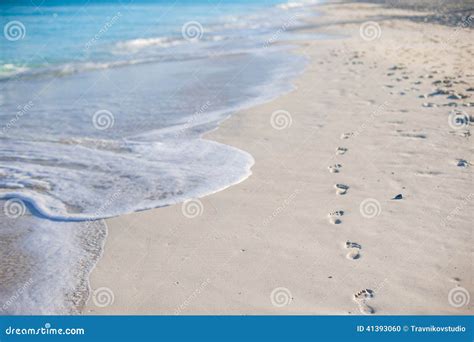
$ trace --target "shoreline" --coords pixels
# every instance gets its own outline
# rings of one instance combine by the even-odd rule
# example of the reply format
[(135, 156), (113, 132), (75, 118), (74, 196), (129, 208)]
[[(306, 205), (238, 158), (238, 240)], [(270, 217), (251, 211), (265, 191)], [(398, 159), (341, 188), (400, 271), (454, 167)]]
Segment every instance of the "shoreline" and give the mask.
[[(95, 264), (102, 242), (89, 220), (103, 219), (165, 206), (191, 198), (215, 193), (244, 180), (249, 174), (253, 159), (250, 155), (231, 146), (200, 138), (203, 131), (212, 131), (216, 124), (232, 113), (259, 103), (264, 103), (290, 90), (287, 80), (299, 70), (297, 61), (289, 63), (289, 53), (281, 47), (266, 49), (266, 59), (260, 56), (259, 43), (256, 49), (249, 48), (248, 53), (212, 53), (212, 58), (208, 59), (209, 68), (203, 67), (204, 72), (194, 75), (197, 81), (232, 95), (208, 97), (209, 93), (198, 86), (193, 86), (197, 97), (189, 100), (192, 106), (198, 102), (208, 99), (191, 118), (181, 125), (179, 114), (175, 119), (177, 124), (155, 129), (130, 137), (130, 142), (114, 138), (124, 126), (130, 131), (138, 131), (135, 122), (127, 122), (121, 112), (127, 112), (126, 106), (110, 111), (98, 111), (91, 118), (88, 126), (98, 137), (63, 139), (44, 142), (41, 138), (31, 139), (16, 145), (14, 139), (8, 140), (15, 147), (5, 149), (7, 155), (23, 173), (28, 174), (28, 167), (35, 168), (35, 162), (25, 165), (17, 155), (32, 155), (41, 160), (47, 160), (52, 164), (40, 168), (42, 175), (28, 175), (41, 191), (24, 191), (20, 180), (17, 191), (12, 191), (16, 179), (4, 189), (2, 202), (7, 218), (2, 221), (5, 262), (0, 270), (7, 285), (2, 293), (3, 298), (14, 296), (21, 280), (27, 277), (29, 288), (23, 299), (7, 305), (6, 313), (32, 313), (28, 298), (35, 298), (36, 313), (75, 314), (89, 296), (85, 288), (89, 280), (90, 264)], [(128, 68), (106, 67), (104, 71), (89, 71), (51, 80), (57, 87), (52, 94), (76, 84), (77, 79), (86, 79), (85, 84), (105, 75), (105, 79), (125, 80), (129, 77), (143, 81), (147, 76), (142, 73), (152, 74), (159, 71), (163, 66), (139, 65)], [(41, 242), (27, 243), (28, 239), (35, 240), (29, 232), (31, 226), (42, 232), (42, 242), (50, 246), (58, 240), (71, 241), (76, 243), (58, 251), (56, 263), (49, 256), (50, 249), (44, 247)], [(3, 128), (15, 128), (17, 121), (35, 107), (39, 108), (43, 87), (39, 85), (40, 90), (24, 111)], [(226, 86), (233, 70), (241, 71), (243, 61), (247, 68), (231, 87)], [(84, 172), (84, 179), (76, 165), (88, 165), (89, 160), (97, 172)], [(135, 92), (146, 99), (147, 89), (160, 93), (159, 89), (147, 85), (145, 80), (145, 86)], [(96, 87), (90, 95), (102, 98), (101, 91), (110, 87)], [(62, 168), (63, 158), (69, 161), (69, 155), (74, 155), (74, 161)], [(264, 46), (262, 31), (254, 36)], [(19, 263), (12, 274), (11, 265), (17, 264), (18, 259), (29, 261)], [(47, 269), (37, 272), (46, 263), (44, 258), (49, 258)], [(152, 144), (141, 144), (140, 139), (152, 140)], [(82, 184), (74, 194), (69, 188)], [(19, 83), (29, 86), (27, 80), (19, 78)], [(32, 81), (41, 85), (43, 81), (41, 77)], [(170, 138), (171, 144), (164, 144), (165, 136)], [(239, 48), (238, 38), (231, 47)], [(55, 272), (56, 268), (64, 270), (61, 275)], [(150, 77), (151, 83), (156, 83), (156, 77)], [(45, 290), (55, 294), (50, 296), (44, 294)], [(159, 115), (153, 123), (161, 123)], [(188, 135), (190, 144), (182, 140)], [(30, 118), (35, 117), (36, 112), (31, 111)], [(178, 112), (189, 113), (185, 108)], [(68, 184), (75, 176), (77, 181)], [(196, 62), (184, 61), (196, 66)], [(53, 107), (57, 101), (50, 100)], [(144, 175), (140, 170), (149, 170)], [(272, 6), (272, 14), (277, 10)], [(113, 81), (110, 86), (118, 86)], [(141, 99), (135, 98), (138, 105)], [(216, 103), (214, 107), (209, 99)], [(104, 125), (100, 126), (99, 118)]]
[[(428, 68), (437, 64), (418, 51), (397, 53), (395, 44), (419, 47), (420, 37), (444, 36), (455, 57), (442, 49), (439, 55), (446, 65), (438, 66), (445, 75), (456, 72), (456, 65), (448, 66), (453, 59), (461, 70), (469, 70), (468, 51), (460, 51), (472, 33), (460, 31), (455, 40), (449, 40), (450, 28), (393, 19), (383, 22), (381, 38), (370, 41), (360, 40), (359, 25), (345, 22), (357, 10), (357, 20), (367, 20), (381, 12), (395, 16), (413, 12), (363, 4), (326, 4), (314, 6), (326, 13), (314, 19), (317, 33), (347, 34), (347, 38), (302, 42), (297, 50), (311, 58), (307, 69), (293, 81), (297, 89), (272, 101), (236, 113), (203, 137), (249, 152), (255, 160), (250, 177), (236, 185), (192, 203), (199, 213), (186, 216), (182, 204), (107, 219), (108, 235), (103, 256), (90, 275), (91, 297), (82, 313), (89, 314), (357, 314), (372, 309), (379, 314), (472, 314), (472, 307), (455, 308), (446, 304), (450, 288), (462, 287), (473, 293), (469, 259), (469, 210), (461, 210), (451, 220), (446, 219), (463, 198), (462, 186), (471, 176), (469, 167), (459, 168), (455, 158), (470, 158), (468, 138), (450, 132), (447, 120), (450, 107), (442, 107), (448, 100), (436, 107), (423, 107), (424, 101), (440, 102), (438, 98), (420, 99), (416, 95), (432, 90), (431, 78), (442, 77)], [(93, 304), (94, 289), (109, 288), (114, 299), (102, 307)], [(359, 207), (366, 199), (375, 199), (377, 217), (365, 218)], [(431, 214), (435, 208), (444, 212), (446, 227), (440, 226), (438, 217), (424, 215), (420, 220), (418, 212)], [(374, 298), (353, 299), (353, 295), (370, 288)], [(335, 183), (349, 186), (344, 195), (336, 195)], [(451, 160), (431, 170), (446, 152)], [(439, 49), (439, 44), (428, 39), (424, 48)], [(448, 184), (439, 194), (434, 190), (439, 182)], [(443, 152), (426, 154), (432, 144)], [(417, 270), (411, 258), (418, 260), (425, 269)], [(473, 74), (461, 79), (472, 86)], [(391, 201), (399, 193), (403, 193), (403, 201)], [(270, 120), (278, 112), (282, 121)], [(347, 248), (346, 241), (360, 245)], [(451, 241), (447, 237), (446, 226), (450, 229)], [(443, 254), (449, 254), (449, 262), (444, 261)], [(434, 206), (423, 204), (432, 199)], [(458, 231), (449, 226), (455, 223)]]

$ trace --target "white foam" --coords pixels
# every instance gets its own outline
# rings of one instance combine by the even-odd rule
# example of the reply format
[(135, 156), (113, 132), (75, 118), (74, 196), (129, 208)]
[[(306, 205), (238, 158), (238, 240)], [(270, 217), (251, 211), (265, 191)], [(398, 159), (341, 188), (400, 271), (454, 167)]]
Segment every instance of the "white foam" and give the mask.
[[(224, 109), (212, 112), (206, 108), (201, 112), (189, 110), (189, 117), (183, 116), (170, 125), (148, 131), (148, 127), (140, 134), (122, 139), (113, 134), (83, 135), (80, 126), (91, 128), (80, 120), (80, 111), (75, 112), (80, 124), (66, 125), (61, 137), (45, 134), (29, 140), (29, 134), (14, 136), (16, 127), (11, 128), (12, 137), (3, 136), (0, 145), (0, 199), (20, 199), (28, 206), (27, 214), (17, 219), (1, 218), (0, 223), (0, 244), (8, 243), (0, 252), (3, 262), (0, 266), (0, 272), (8, 275), (0, 288), (0, 297), (7, 306), (2, 309), (5, 314), (66, 314), (79, 312), (88, 295), (87, 276), (100, 255), (105, 237), (105, 229), (98, 219), (174, 204), (213, 193), (240, 182), (250, 176), (254, 160), (251, 155), (233, 147), (200, 138), (200, 134), (213, 128), (234, 110), (269, 100), (289, 89), (287, 81), (293, 74), (282, 65), (274, 74), (275, 79), (255, 86), (259, 89), (247, 89), (248, 93), (260, 94), (243, 104), (243, 100), (227, 101)], [(131, 54), (143, 50), (144, 55), (133, 55), (126, 60), (102, 62), (73, 62), (48, 69), (47, 73), (66, 75), (86, 70), (111, 69), (109, 75), (114, 77), (113, 68), (162, 60), (161, 48), (188, 43), (182, 39), (155, 37), (118, 42), (114, 47), (114, 52), (124, 51)], [(235, 31), (230, 35), (209, 35), (206, 26), (206, 34), (203, 39), (205, 48), (189, 54), (168, 53), (165, 58), (187, 59), (206, 56), (210, 44), (247, 34)], [(248, 53), (254, 46), (228, 44), (232, 49), (212, 50), (213, 57)], [(257, 16), (247, 18), (250, 22), (239, 19), (230, 24), (249, 29), (270, 25)], [(117, 126), (126, 121), (121, 121), (121, 115), (134, 118), (133, 110), (116, 114)], [(29, 112), (28, 127), (37, 127), (35, 120), (42, 120), (43, 115), (36, 118)], [(275, 50), (271, 47), (249, 53), (273, 54)], [(292, 70), (303, 63), (289, 63), (288, 68)], [(1, 267), (10, 267), (10, 273), (3, 271)], [(158, 55), (153, 55), (153, 47), (157, 47)], [(70, 126), (80, 129), (69, 131)]]
[[(19, 218), (3, 217), (0, 221), (0, 244), (9, 243), (5, 248), (0, 248), (2, 283), (0, 290), (0, 315), (31, 315), (78, 314), (88, 298), (89, 292), (88, 276), (101, 254), (106, 235), (106, 228), (103, 222), (60, 223), (34, 217), (27, 213)], [(5, 203), (0, 200), (0, 206), (4, 207)]]
[(119, 54), (123, 53), (125, 49), (125, 52), (137, 52), (144, 48), (155, 46), (162, 47), (164, 48), (177, 45), (186, 42), (182, 39), (175, 39), (168, 37), (156, 37), (152, 38), (142, 38), (129, 40), (116, 43), (115, 48), (115, 52)]
[(292, 1), (286, 2), (288, 3), (278, 5), (277, 7), (284, 10), (289, 10), (293, 9), (300, 8), (310, 5), (320, 2), (319, 0), (307, 0), (305, 1), (300, 1), (296, 2)]
[(17, 65), (9, 63), (5, 63), (7, 64), (0, 65), (0, 79), (4, 78), (8, 78), (14, 76), (20, 75), (30, 70), (28, 67), (21, 65)]
[(4, 175), (0, 182), (1, 191), (0, 198), (4, 199), (17, 198), (27, 203), (38, 214), (52, 220), (71, 221), (95, 220), (146, 209), (160, 207), (180, 202), (193, 197), (200, 197), (220, 190), (241, 181), (250, 175), (253, 158), (247, 153), (226, 145), (202, 139), (182, 140), (167, 140), (163, 142), (143, 142), (131, 140), (121, 141), (107, 141), (88, 139), (84, 142), (80, 141), (54, 142), (19, 141), (11, 142), (16, 146), (9, 146), (8, 139), (1, 148), (0, 172)]

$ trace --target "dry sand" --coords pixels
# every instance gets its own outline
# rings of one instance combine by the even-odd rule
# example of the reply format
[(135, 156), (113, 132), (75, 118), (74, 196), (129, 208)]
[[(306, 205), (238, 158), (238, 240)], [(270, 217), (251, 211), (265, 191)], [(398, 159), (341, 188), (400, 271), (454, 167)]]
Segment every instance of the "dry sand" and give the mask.
[[(109, 232), (104, 254), (91, 276), (92, 296), (83, 312), (87, 314), (355, 314), (374, 312), (378, 314), (472, 314), (474, 293), (473, 278), (472, 184), (473, 154), (469, 123), (463, 122), (474, 106), (473, 31), (410, 20), (428, 14), (365, 4), (328, 4), (313, 7), (323, 15), (314, 17), (304, 32), (335, 34), (324, 40), (304, 41), (297, 52), (311, 59), (307, 69), (295, 82), (296, 90), (271, 102), (234, 115), (206, 137), (250, 152), (256, 160), (252, 175), (244, 182), (196, 202), (137, 213), (107, 220)], [(115, 298), (100, 306), (100, 288), (108, 288)], [(367, 21), (374, 21), (381, 27), (360, 35)], [(189, 218), (182, 213), (196, 203), (199, 215)], [(335, 189), (336, 184), (348, 185), (348, 189)], [(403, 199), (391, 200), (399, 193)]]

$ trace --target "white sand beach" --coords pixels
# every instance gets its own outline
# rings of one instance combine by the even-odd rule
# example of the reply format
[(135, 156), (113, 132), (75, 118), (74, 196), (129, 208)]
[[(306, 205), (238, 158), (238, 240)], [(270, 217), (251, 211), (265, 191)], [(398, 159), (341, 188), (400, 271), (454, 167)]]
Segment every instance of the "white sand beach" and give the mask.
[[(91, 296), (82, 314), (230, 314), (241, 315), (270, 314), (473, 314), (472, 300), (464, 301), (474, 294), (473, 275), (473, 146), (470, 133), (474, 106), (473, 31), (460, 26), (446, 26), (422, 21), (428, 13), (355, 3), (333, 3), (312, 6), (315, 15), (301, 33), (327, 34), (325, 39), (300, 41), (294, 52), (308, 57), (307, 69), (294, 80), (295, 90), (268, 103), (237, 113), (205, 137), (251, 153), (255, 160), (251, 176), (242, 182), (199, 200), (107, 219), (108, 235), (103, 255), (90, 276)], [(108, 297), (102, 306), (101, 295)]]

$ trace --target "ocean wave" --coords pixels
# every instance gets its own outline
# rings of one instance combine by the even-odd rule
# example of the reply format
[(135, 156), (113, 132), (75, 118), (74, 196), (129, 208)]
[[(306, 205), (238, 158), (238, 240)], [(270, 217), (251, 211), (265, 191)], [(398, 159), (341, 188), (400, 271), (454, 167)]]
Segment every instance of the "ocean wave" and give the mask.
[(54, 66), (49, 65), (32, 67), (19, 67), (8, 71), (0, 70), (0, 81), (9, 80), (18, 77), (33, 77), (45, 75), (63, 76), (83, 71), (97, 70), (139, 63), (144, 61), (140, 60), (130, 60), (128, 61), (101, 62), (67, 63)]
[(95, 62), (75, 63), (71, 63), (65, 64), (56, 68), (52, 68), (44, 71), (47, 73), (53, 73), (59, 76), (67, 75), (85, 71), (102, 70), (111, 68), (144, 63), (154, 61), (150, 58), (144, 58), (142, 59), (137, 59), (117, 61), (105, 62)]
[(82, 72), (107, 69), (127, 66), (131, 65), (148, 63), (160, 61), (166, 61), (166, 58), (156, 58), (151, 57), (147, 58), (142, 58), (104, 62), (81, 62), (67, 63), (54, 66), (48, 66), (33, 68), (26, 68), (20, 72), (13, 74), (0, 74), (0, 81), (7, 81), (16, 77), (38, 77), (51, 75), (54, 76), (64, 76)]
[[(134, 65), (152, 63), (160, 63), (184, 61), (189, 61), (211, 57), (221, 57), (237, 55), (244, 53), (251, 53), (253, 49), (243, 48), (232, 50), (221, 50), (215, 52), (204, 49), (195, 54), (187, 53), (175, 54), (171, 53), (169, 54), (155, 55), (148, 57), (128, 59), (105, 62), (79, 62), (69, 63), (53, 66), (48, 66), (33, 68), (25, 68), (14, 73), (9, 74), (0, 72), (0, 81), (8, 81), (14, 78), (20, 77), (25, 78), (30, 78), (46, 76), (65, 76), (83, 72), (110, 69)], [(211, 41), (220, 41), (227, 38), (215, 35)]]
[(158, 37), (154, 38), (141, 38), (123, 41), (121, 41), (115, 44), (115, 48), (114, 52), (120, 54), (127, 52), (137, 52), (144, 48), (155, 46), (165, 48), (181, 44), (186, 41), (182, 39), (175, 39), (168, 37)]
[(300, 1), (296, 2), (290, 1), (286, 3), (277, 5), (277, 7), (284, 10), (288, 10), (305, 7), (309, 5), (311, 5), (321, 2), (318, 0), (308, 0), (304, 1)]
[(6, 63), (1, 65), (0, 66), (0, 78), (5, 77), (10, 77), (20, 75), (31, 69), (26, 66), (22, 65), (17, 65), (10, 63)]
[[(160, 37), (154, 37), (150, 38), (141, 38), (117, 42), (114, 47), (113, 53), (116, 54), (136, 53), (144, 49), (153, 47), (166, 48), (172, 47), (184, 44), (189, 44), (189, 41), (182, 38)], [(200, 41), (207, 42), (215, 42), (222, 41), (227, 39), (227, 37), (218, 35), (207, 35), (201, 38)]]
[(189, 198), (200, 197), (216, 192), (241, 181), (250, 175), (250, 169), (254, 162), (250, 154), (227, 145), (202, 139), (182, 140), (168, 140), (160, 142), (147, 142), (130, 140), (112, 141), (98, 141), (89, 140), (69, 140), (57, 142), (19, 141), (11, 142), (5, 141), (0, 152), (0, 173), (2, 177), (0, 184), (0, 198), (5, 200), (14, 199), (21, 201), (35, 214), (53, 221), (75, 222), (101, 219), (142, 210), (161, 207), (181, 202)]
[[(202, 134), (216, 128), (219, 122), (238, 109), (268, 100), (290, 89), (290, 70), (272, 70), (270, 58), (265, 58), (265, 62), (249, 68), (255, 75), (234, 79), (228, 87), (219, 87), (218, 80), (227, 80), (236, 75), (220, 72), (256, 59), (255, 54), (266, 54), (280, 60), (277, 65), (291, 69), (304, 63), (290, 62), (272, 47), (260, 49), (271, 28), (281, 26), (277, 13), (295, 8), (290, 4), (288, 8), (266, 8), (264, 16), (252, 14), (238, 16), (233, 20), (203, 22), (206, 30), (200, 42), (189, 42), (179, 37), (138, 37), (128, 40), (100, 40), (85, 61), (73, 51), (65, 57), (59, 53), (56, 64), (45, 65), (33, 64), (28, 66), (5, 64), (0, 70), (0, 80), (21, 76), (14, 86), (5, 85), (9, 95), (5, 102), (13, 113), (25, 94), (34, 94), (42, 84), (49, 83), (49, 79), (30, 82), (29, 77), (64, 76), (84, 72), (80, 77), (64, 77), (53, 84), (20, 125), (11, 125), (7, 134), (0, 136), (0, 199), (18, 201), (26, 207), (24, 215), (15, 219), (0, 220), (0, 239), (9, 243), (0, 255), (8, 266), (19, 260), (14, 273), (0, 290), (0, 299), (17, 298), (3, 313), (14, 314), (61, 314), (78, 313), (87, 298), (87, 276), (100, 255), (105, 237), (102, 219), (183, 202), (191, 198), (203, 197), (238, 183), (250, 176), (254, 160), (250, 154), (234, 147), (203, 139)], [(213, 111), (200, 103), (194, 93), (202, 100), (206, 98), (205, 88), (185, 88), (180, 94), (179, 103), (161, 107), (159, 103), (167, 92), (160, 84), (176, 84), (174, 78), (187, 77), (198, 68), (209, 69), (212, 77), (199, 80), (213, 89), (224, 90)], [(116, 106), (116, 131), (94, 133), (87, 110), (104, 105)], [(100, 82), (89, 93), (84, 90), (87, 80), (96, 79), (97, 74), (85, 72), (118, 68), (143, 63), (157, 63), (150, 66), (110, 71), (108, 75), (121, 86), (101, 88)], [(128, 70), (146, 85), (130, 98), (128, 107), (119, 89), (129, 90)], [(158, 63), (213, 58), (205, 63), (185, 63), (162, 67)], [(155, 77), (154, 71), (167, 69), (171, 72)], [(21, 285), (25, 295), (18, 299), (16, 291)], [(143, 120), (130, 137), (130, 127)], [(18, 242), (10, 243), (11, 237), (20, 238)], [(232, 55), (232, 60), (216, 58)], [(76, 101), (81, 94), (85, 104)], [(163, 125), (153, 125), (162, 118)]]

